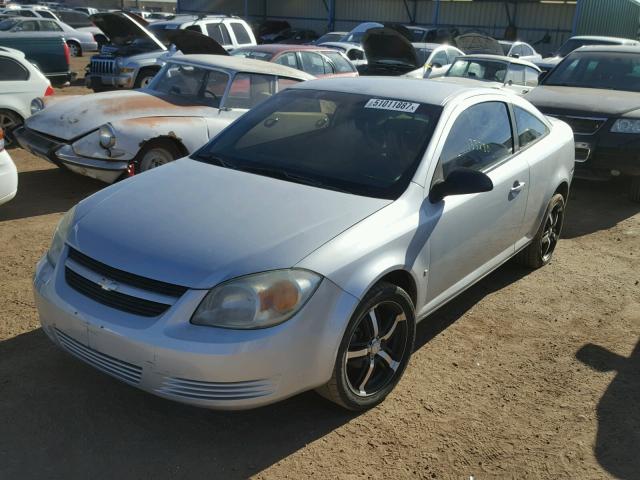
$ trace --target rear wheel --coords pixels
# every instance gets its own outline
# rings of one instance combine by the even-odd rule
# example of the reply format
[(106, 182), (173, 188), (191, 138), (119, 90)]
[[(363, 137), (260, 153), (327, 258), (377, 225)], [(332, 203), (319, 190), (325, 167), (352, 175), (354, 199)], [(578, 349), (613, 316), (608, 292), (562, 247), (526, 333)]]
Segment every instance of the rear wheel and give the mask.
[(139, 154), (138, 169), (139, 173), (158, 167), (175, 160), (181, 156), (181, 153), (176, 145), (171, 140), (159, 139), (148, 143)]
[(340, 346), (331, 379), (327, 384), (317, 390), (323, 396), (347, 409), (357, 411), (368, 409), (382, 402), (398, 383), (404, 372), (412, 352), (415, 338), (415, 316), (413, 304), (408, 294), (397, 286), (383, 282), (374, 287), (365, 297), (350, 320)]
[(11, 111), (7, 110), (0, 109), (0, 128), (4, 129), (5, 137), (5, 146), (9, 148), (16, 146), (15, 138), (13, 135), (13, 130), (23, 124), (23, 119), (17, 114)]
[(67, 44), (69, 48), (70, 55), (74, 57), (82, 57), (83, 55), (81, 47), (78, 43), (73, 41), (68, 41)]
[(556, 192), (549, 203), (541, 225), (536, 235), (531, 243), (519, 254), (518, 258), (521, 264), (530, 268), (539, 268), (549, 263), (560, 238), (564, 219), (565, 207), (565, 198), (560, 194)]
[(633, 176), (631, 178), (630, 193), (630, 197), (632, 201), (640, 203), (640, 176)]

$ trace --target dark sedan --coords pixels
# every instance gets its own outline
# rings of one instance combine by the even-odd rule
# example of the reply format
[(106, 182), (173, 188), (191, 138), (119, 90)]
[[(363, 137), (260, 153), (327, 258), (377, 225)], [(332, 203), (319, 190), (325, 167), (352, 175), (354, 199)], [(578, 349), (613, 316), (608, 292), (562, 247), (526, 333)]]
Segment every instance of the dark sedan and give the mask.
[(640, 203), (640, 46), (592, 46), (579, 49), (570, 54), (543, 80), (541, 85), (527, 95), (527, 99), (544, 113), (564, 120), (573, 128), (576, 145), (576, 176), (593, 179), (608, 179), (614, 176), (631, 176), (631, 198)]

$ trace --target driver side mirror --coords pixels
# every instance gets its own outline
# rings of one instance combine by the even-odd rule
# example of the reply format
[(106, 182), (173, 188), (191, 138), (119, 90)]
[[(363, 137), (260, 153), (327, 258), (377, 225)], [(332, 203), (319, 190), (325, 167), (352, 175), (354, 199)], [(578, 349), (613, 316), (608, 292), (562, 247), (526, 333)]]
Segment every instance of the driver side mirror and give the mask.
[(493, 189), (493, 184), (491, 179), (485, 174), (479, 171), (467, 168), (459, 168), (452, 171), (445, 180), (436, 182), (432, 187), (429, 193), (429, 201), (434, 204), (439, 202), (447, 196), (469, 194), (490, 191)]

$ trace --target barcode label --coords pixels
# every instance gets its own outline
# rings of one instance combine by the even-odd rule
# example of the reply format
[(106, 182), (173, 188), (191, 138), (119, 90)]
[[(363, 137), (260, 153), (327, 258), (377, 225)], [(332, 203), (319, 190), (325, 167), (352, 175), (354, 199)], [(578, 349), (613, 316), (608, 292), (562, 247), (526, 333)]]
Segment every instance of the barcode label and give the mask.
[(366, 103), (365, 108), (380, 109), (414, 113), (420, 105), (419, 103), (414, 103), (403, 101), (396, 100), (376, 99), (371, 99)]

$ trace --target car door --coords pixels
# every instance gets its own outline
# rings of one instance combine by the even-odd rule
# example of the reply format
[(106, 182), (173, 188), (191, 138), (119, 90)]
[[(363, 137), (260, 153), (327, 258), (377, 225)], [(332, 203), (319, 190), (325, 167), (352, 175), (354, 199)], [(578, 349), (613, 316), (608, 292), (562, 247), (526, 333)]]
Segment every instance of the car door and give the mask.
[[(29, 106), (31, 102), (36, 95), (33, 92), (28, 80), (30, 75), (27, 69), (16, 60), (0, 53), (0, 108), (12, 107), (11, 110), (18, 110), (19, 115), (24, 115), (29, 112)], [(17, 107), (21, 107), (19, 111)]]
[(526, 85), (525, 78), (525, 66), (521, 64), (511, 63), (509, 66), (505, 79), (504, 87), (520, 95), (526, 95), (533, 87)]
[(521, 234), (523, 218), (526, 207), (529, 178), (529, 164), (514, 152), (515, 146), (510, 107), (502, 101), (497, 100), (463, 104), (450, 118), (445, 129), (448, 133), (436, 149), (437, 165), (428, 185), (432, 185), (439, 179), (444, 179), (452, 171), (458, 168), (469, 168), (485, 172), (493, 181), (493, 189), (488, 192), (464, 195), (450, 196), (434, 205), (427, 199), (423, 207), (425, 217), (434, 219), (428, 247), (430, 261), (428, 270), (427, 303), (423, 313), (442, 303), (495, 268), (515, 253), (515, 244)]

